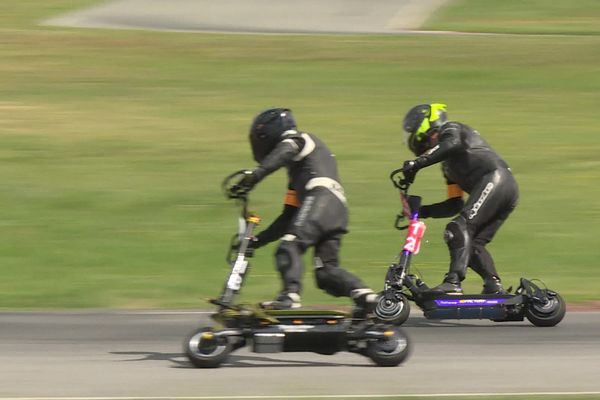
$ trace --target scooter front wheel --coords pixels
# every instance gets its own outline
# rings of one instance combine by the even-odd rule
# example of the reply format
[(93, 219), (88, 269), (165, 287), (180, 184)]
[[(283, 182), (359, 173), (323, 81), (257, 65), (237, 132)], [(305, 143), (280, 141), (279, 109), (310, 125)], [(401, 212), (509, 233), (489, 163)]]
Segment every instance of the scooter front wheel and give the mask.
[(368, 341), (365, 353), (373, 362), (379, 366), (396, 366), (403, 362), (409, 355), (411, 348), (408, 337), (400, 327), (394, 326), (387, 326), (379, 328), (383, 335), (378, 339)]
[(536, 326), (543, 327), (555, 326), (562, 320), (566, 312), (566, 304), (563, 298), (558, 293), (548, 294), (546, 292), (547, 302), (542, 302), (538, 300), (534, 300), (529, 303), (525, 311), (525, 316), (530, 322)]
[(402, 294), (398, 293), (395, 300), (391, 300), (382, 295), (380, 297), (374, 312), (377, 318), (383, 322), (401, 326), (409, 318), (410, 312), (410, 305), (408, 299)]
[(216, 335), (214, 330), (209, 327), (204, 327), (194, 331), (188, 336), (184, 342), (184, 352), (192, 364), (200, 368), (214, 368), (219, 367), (222, 362), (226, 359), (232, 350), (232, 345), (227, 338)]

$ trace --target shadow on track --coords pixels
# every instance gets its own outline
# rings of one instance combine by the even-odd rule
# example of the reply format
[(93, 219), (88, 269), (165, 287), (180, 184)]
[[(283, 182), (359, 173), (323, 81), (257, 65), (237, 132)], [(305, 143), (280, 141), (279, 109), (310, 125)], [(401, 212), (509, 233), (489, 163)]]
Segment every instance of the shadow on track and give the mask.
[[(359, 364), (298, 360), (286, 360), (254, 355), (240, 355), (233, 354), (221, 366), (231, 368), (256, 367), (313, 367), (317, 366), (340, 367), (375, 367), (375, 365), (367, 364)], [(110, 352), (110, 354), (129, 356), (136, 356), (139, 358), (119, 360), (123, 362), (150, 361), (168, 361), (171, 363), (170, 368), (196, 369), (186, 358), (184, 353), (164, 353), (152, 351), (133, 351), (131, 352)]]
[(490, 328), (497, 329), (500, 327), (529, 327), (536, 328), (532, 325), (518, 321), (510, 322), (493, 322), (485, 319), (477, 320), (466, 319), (464, 320), (433, 320), (435, 319), (430, 320), (421, 316), (415, 317), (411, 317), (405, 324), (401, 325), (406, 328), (464, 328)]

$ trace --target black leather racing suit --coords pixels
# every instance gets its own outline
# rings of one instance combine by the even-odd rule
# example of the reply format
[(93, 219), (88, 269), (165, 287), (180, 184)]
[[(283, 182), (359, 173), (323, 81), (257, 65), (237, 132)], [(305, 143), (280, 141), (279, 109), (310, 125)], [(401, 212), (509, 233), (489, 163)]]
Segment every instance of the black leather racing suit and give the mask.
[(447, 226), (444, 235), (450, 251), (451, 260), (448, 281), (464, 279), (467, 265), (474, 269), (487, 283), (492, 277), (499, 278), (492, 257), (485, 247), (492, 239), (500, 227), (516, 206), (519, 194), (517, 184), (509, 167), (477, 132), (467, 125), (455, 122), (448, 122), (441, 127), (437, 145), (416, 160), (418, 167), (422, 168), (440, 162), (449, 187), (457, 185), (470, 195), (464, 204), (460, 192), (448, 190), (455, 193), (444, 202), (421, 207), (422, 217), (449, 217), (459, 213)]
[(309, 247), (314, 246), (315, 274), (318, 287), (335, 296), (350, 296), (353, 290), (367, 288), (360, 279), (338, 266), (338, 254), (342, 235), (347, 233), (348, 213), (344, 191), (339, 181), (335, 157), (321, 140), (311, 134), (290, 130), (284, 133), (282, 141), (271, 151), (254, 171), (257, 181), (278, 169), (285, 166), (288, 172), (289, 183), (283, 212), (269, 227), (257, 235), (257, 241), (254, 246), (259, 247), (276, 240), (282, 239), (276, 253), (276, 263), (283, 280), (283, 293), (300, 293), (303, 268), (302, 256)]

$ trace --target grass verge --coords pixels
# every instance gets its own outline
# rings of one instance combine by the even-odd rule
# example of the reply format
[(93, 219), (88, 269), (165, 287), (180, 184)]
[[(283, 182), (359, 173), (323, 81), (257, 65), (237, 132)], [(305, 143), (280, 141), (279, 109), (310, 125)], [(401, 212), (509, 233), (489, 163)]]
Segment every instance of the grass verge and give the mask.
[[(48, 2), (30, 0), (0, 4), (0, 127), (0, 307), (8, 309), (102, 307), (129, 308), (181, 308), (205, 306), (201, 299), (218, 293), (227, 272), (223, 259), (228, 238), (236, 230), (236, 207), (226, 201), (218, 189), (223, 176), (236, 169), (253, 166), (246, 136), (252, 115), (269, 105), (291, 106), (302, 129), (316, 133), (335, 151), (350, 204), (351, 225), (342, 250), (342, 264), (379, 289), (387, 267), (400, 248), (404, 236), (391, 227), (398, 207), (397, 195), (386, 176), (410, 156), (402, 144), (401, 123), (405, 111), (417, 102), (446, 101), (452, 118), (475, 126), (510, 163), (521, 186), (521, 203), (490, 247), (507, 286), (518, 283), (518, 277), (540, 278), (572, 303), (598, 299), (600, 211), (598, 182), (600, 178), (600, 123), (595, 112), (600, 84), (600, 36), (590, 35), (555, 37), (465, 36), (253, 36), (45, 28), (35, 25), (39, 18), (92, 2), (59, 0)], [(447, 267), (447, 252), (442, 238), (443, 220), (428, 221), (427, 241), (413, 262), (427, 282), (438, 283)], [(257, 253), (242, 299), (250, 301), (272, 296), (280, 285), (272, 263), (273, 245)], [(285, 187), (285, 175), (279, 171), (253, 192), (253, 209), (268, 221), (278, 214)], [(422, 172), (414, 188), (427, 202), (443, 200), (446, 191), (437, 167)], [(313, 287), (310, 259), (307, 255), (305, 303), (347, 303), (345, 299), (333, 299)], [(480, 280), (471, 272), (465, 284), (467, 290), (480, 290)]]

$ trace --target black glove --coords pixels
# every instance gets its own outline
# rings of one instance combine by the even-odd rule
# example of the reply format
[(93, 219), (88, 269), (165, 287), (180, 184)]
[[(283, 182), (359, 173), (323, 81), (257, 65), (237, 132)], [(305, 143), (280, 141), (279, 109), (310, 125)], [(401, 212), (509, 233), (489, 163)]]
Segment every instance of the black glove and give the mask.
[(255, 236), (251, 237), (248, 243), (245, 254), (246, 257), (253, 257), (256, 249), (259, 247), (258, 240)]
[(258, 180), (255, 174), (252, 170), (244, 170), (244, 177), (237, 183), (232, 186), (229, 191), (233, 197), (239, 197), (244, 196), (251, 191), (258, 181)]
[(416, 161), (413, 160), (409, 160), (404, 162), (402, 169), (405, 181), (408, 183), (413, 183), (416, 175), (419, 169)]
[[(258, 243), (258, 239), (255, 237), (251, 237), (249, 241), (248, 242), (247, 247), (245, 253), (244, 252), (245, 257), (250, 258), (254, 256), (255, 250), (259, 247)], [(239, 241), (235, 241), (235, 242), (231, 247), (232, 251), (238, 252), (240, 247), (240, 243)]]

